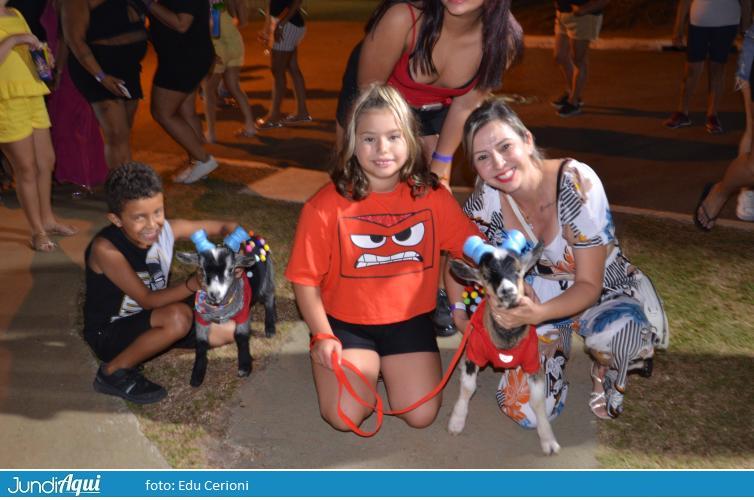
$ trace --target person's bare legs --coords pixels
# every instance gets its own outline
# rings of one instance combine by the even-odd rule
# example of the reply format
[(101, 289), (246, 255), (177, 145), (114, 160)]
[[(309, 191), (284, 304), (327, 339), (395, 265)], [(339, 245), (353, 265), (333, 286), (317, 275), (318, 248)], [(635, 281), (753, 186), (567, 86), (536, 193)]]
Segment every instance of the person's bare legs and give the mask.
[(223, 75), (218, 73), (213, 73), (206, 78), (202, 84), (204, 99), (204, 113), (207, 124), (207, 129), (205, 137), (208, 143), (215, 143), (216, 139), (216, 123), (217, 89), (221, 80)]
[(226, 88), (236, 101), (242, 114), (244, 120), (243, 135), (250, 136), (256, 133), (253, 114), (248, 101), (248, 97), (242, 89), (240, 85), (240, 67), (236, 66), (229, 66), (223, 74), (223, 79)]
[(581, 95), (587, 79), (588, 73), (588, 59), (587, 55), (590, 42), (589, 40), (569, 40), (570, 44), (570, 55), (572, 59), (572, 78), (570, 86), (570, 103), (577, 106), (581, 99)]
[[(418, 401), (433, 390), (439, 383), (442, 377), (442, 368), (439, 353), (431, 352), (418, 352), (385, 356), (381, 358), (381, 370), (391, 409), (397, 410), (405, 408)], [(428, 426), (435, 420), (442, 401), (442, 393), (439, 394), (419, 407), (409, 412), (398, 416), (412, 427), (423, 428)]]
[(704, 62), (687, 62), (685, 66), (685, 70), (681, 85), (681, 90), (678, 111), (688, 116), (689, 114), (689, 108), (691, 99), (696, 88), (704, 67)]
[(724, 88), (724, 72), (725, 64), (711, 61), (709, 63), (709, 87), (707, 111), (707, 116), (716, 116), (717, 112)]
[(137, 99), (126, 101), (118, 99), (114, 99), (91, 103), (103, 134), (106, 163), (111, 170), (131, 160), (130, 139), (131, 127), (138, 103)]
[(180, 116), (186, 121), (194, 132), (196, 138), (200, 144), (204, 144), (206, 141), (203, 133), (201, 121), (196, 111), (196, 100), (198, 88), (186, 96), (188, 97), (181, 103), (179, 110)]
[[(337, 412), (338, 402), (338, 382), (332, 370), (312, 361), (312, 371), (316, 388), (321, 417), (336, 430), (347, 431), (351, 430), (341, 419)], [(378, 375), (380, 371), (380, 358), (375, 351), (363, 349), (343, 349), (342, 354), (343, 358), (355, 365), (366, 377), (372, 388), (376, 387)], [(358, 426), (372, 413), (372, 409), (359, 404), (347, 391), (343, 391), (340, 403), (342, 410), (353, 423)], [(358, 394), (364, 401), (374, 405), (375, 399), (372, 393), (355, 374), (346, 370), (346, 376)]]
[(288, 72), (291, 76), (297, 105), (297, 111), (293, 118), (303, 119), (309, 116), (306, 100), (306, 90), (304, 78), (299, 66), (297, 57), (298, 51), (296, 47), (291, 55), (288, 66)]
[(175, 303), (163, 307), (154, 309), (151, 316), (150, 323), (152, 328), (141, 335), (130, 345), (109, 362), (104, 365), (103, 372), (108, 375), (119, 369), (130, 369), (164, 351), (176, 342), (186, 336), (190, 329), (193, 319), (192, 310), (184, 303)]
[[(38, 186), (38, 179), (39, 175), (36, 163), (33, 133), (27, 137), (18, 141), (0, 144), (0, 148), (8, 160), (14, 173), (17, 196), (31, 230), (32, 236), (32, 246), (36, 246), (42, 251), (53, 251), (55, 246), (51, 243), (48, 245), (41, 241), (41, 236), (46, 235), (42, 219), (40, 207), (40, 198)], [(34, 238), (40, 238), (40, 245), (34, 245)]]
[(72, 236), (78, 232), (75, 227), (58, 222), (53, 212), (51, 204), (52, 176), (55, 164), (55, 155), (49, 128), (33, 129), (32, 136), (37, 174), (37, 187), (41, 220), (45, 232), (62, 236)]
[[(714, 185), (698, 210), (697, 217), (705, 227), (712, 227), (715, 222), (709, 219), (715, 219), (730, 196), (736, 193), (742, 188), (754, 187), (754, 154), (752, 154), (752, 135), (749, 131), (749, 147), (741, 145), (739, 149), (740, 155), (730, 163), (725, 172), (722, 179)], [(743, 86), (741, 91), (747, 118), (747, 131), (751, 130), (750, 125), (753, 119), (752, 114), (751, 89), (747, 81)]]
[(281, 112), (281, 106), (286, 90), (286, 72), (293, 52), (280, 51), (272, 49), (271, 54), (271, 71), (273, 76), (274, 82), (272, 93), (271, 107), (269, 112), (263, 121), (268, 122), (275, 122), (280, 121), (282, 117)]
[(574, 77), (574, 68), (571, 56), (571, 52), (569, 38), (564, 34), (559, 34), (555, 36), (554, 53), (554, 58), (562, 73), (570, 96), (570, 92), (572, 88), (572, 84)]
[(187, 120), (182, 109), (189, 99), (193, 105), (194, 91), (188, 94), (163, 88), (153, 84), (151, 100), (151, 113), (153, 117), (172, 138), (185, 150), (191, 159), (205, 162), (210, 158), (203, 146), (203, 139), (201, 135), (201, 124), (198, 131), (194, 129), (194, 125)]

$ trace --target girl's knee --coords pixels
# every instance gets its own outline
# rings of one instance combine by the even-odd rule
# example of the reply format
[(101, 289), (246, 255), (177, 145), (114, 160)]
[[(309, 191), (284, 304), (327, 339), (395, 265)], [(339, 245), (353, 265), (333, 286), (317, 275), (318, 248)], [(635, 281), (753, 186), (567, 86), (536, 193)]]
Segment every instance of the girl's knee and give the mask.
[(420, 407), (404, 415), (403, 420), (411, 427), (419, 429), (428, 427), (434, 422), (439, 412), (440, 403), (433, 404), (433, 402), (428, 402)]
[[(333, 408), (332, 409), (320, 408), (320, 414), (323, 420), (336, 430), (344, 432), (348, 432), (352, 430), (341, 417), (338, 413), (337, 409)], [(359, 412), (355, 416), (352, 411), (344, 410), (344, 412), (349, 419), (359, 428), (362, 423), (370, 415), (365, 412)]]

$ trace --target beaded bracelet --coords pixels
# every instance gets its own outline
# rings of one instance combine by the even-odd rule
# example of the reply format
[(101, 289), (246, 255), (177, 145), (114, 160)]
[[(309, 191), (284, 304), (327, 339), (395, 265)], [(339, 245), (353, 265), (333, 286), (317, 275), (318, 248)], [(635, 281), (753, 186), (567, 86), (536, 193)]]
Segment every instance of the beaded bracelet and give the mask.
[(104, 72), (104, 71), (101, 70), (95, 74), (94, 77), (97, 82), (100, 83), (102, 82), (106, 75)]

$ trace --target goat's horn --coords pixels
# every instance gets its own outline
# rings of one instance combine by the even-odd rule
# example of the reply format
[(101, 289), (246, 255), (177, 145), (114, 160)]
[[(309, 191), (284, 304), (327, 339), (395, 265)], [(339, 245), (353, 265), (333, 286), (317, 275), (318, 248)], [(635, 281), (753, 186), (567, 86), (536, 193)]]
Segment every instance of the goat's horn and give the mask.
[(482, 238), (478, 236), (470, 236), (464, 244), (463, 249), (464, 254), (468, 256), (472, 261), (478, 265), (482, 256), (487, 253), (494, 252), (494, 247), (484, 242)]
[(238, 252), (241, 244), (249, 238), (249, 233), (244, 229), (240, 226), (237, 226), (234, 231), (226, 236), (224, 240), (224, 244), (229, 248), (235, 252)]
[(204, 229), (199, 229), (192, 234), (190, 238), (194, 244), (198, 253), (202, 253), (210, 250), (216, 247), (214, 244), (208, 240), (207, 235)]

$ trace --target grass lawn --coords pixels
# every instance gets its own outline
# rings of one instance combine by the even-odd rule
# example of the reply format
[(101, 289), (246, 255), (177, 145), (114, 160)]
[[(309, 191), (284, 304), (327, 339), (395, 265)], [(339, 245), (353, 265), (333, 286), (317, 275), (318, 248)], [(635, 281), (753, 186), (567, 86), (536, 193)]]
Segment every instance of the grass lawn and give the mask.
[[(718, 228), (706, 235), (689, 225), (634, 216), (615, 214), (618, 234), (627, 256), (651, 277), (665, 302), (671, 330), (670, 350), (656, 354), (654, 374), (649, 380), (632, 375), (627, 391), (624, 414), (614, 421), (599, 423), (599, 463), (608, 468), (754, 467), (754, 435), (751, 424), (754, 405), (754, 261), (750, 258), (754, 242), (754, 232), (742, 232)], [(223, 438), (223, 418), (233, 403), (239, 380), (235, 375), (236, 353), (234, 345), (211, 351), (208, 374), (203, 387), (197, 391), (188, 385), (194, 351), (175, 351), (149, 364), (147, 371), (168, 388), (170, 396), (159, 404), (142, 407), (132, 406), (149, 438), (154, 441), (173, 467), (205, 467), (221, 463), (213, 454), (214, 444)], [(290, 287), (282, 277), (301, 205), (272, 201), (238, 193), (241, 185), (232, 183), (230, 175), (225, 181), (210, 180), (197, 186), (168, 186), (166, 198), (170, 217), (235, 219), (267, 237), (276, 260), (280, 334), (272, 340), (259, 336), (263, 325), (255, 323), (252, 347), (257, 369), (264, 366), (264, 357), (275, 350), (286, 334), (286, 326), (298, 319)], [(189, 269), (178, 267), (174, 272), (179, 276), (188, 274)], [(263, 311), (258, 305), (254, 318), (259, 318)], [(252, 458), (250, 450), (237, 451)]]

